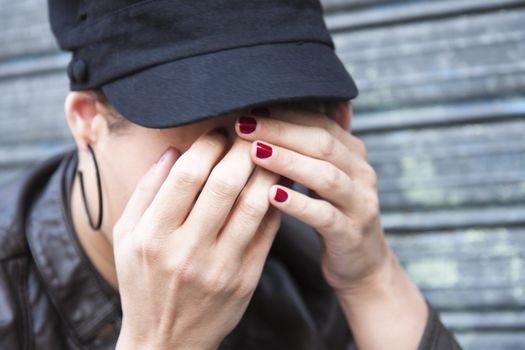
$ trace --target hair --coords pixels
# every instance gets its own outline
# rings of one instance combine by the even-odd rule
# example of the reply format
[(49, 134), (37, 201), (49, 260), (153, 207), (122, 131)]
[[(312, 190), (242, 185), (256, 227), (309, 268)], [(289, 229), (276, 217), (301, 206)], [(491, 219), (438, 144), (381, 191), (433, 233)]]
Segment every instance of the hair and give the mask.
[[(120, 113), (114, 107), (107, 98), (102, 89), (98, 88), (91, 90), (97, 102), (103, 106), (104, 110), (102, 114), (108, 123), (108, 125), (110, 132), (118, 133), (125, 130), (132, 122), (127, 119)], [(339, 103), (349, 101), (314, 99), (301, 99), (303, 100), (290, 101), (282, 103), (276, 103), (276, 105), (292, 109), (293, 110), (305, 110), (315, 112), (326, 113), (329, 117), (333, 114), (335, 109)]]
[(108, 123), (109, 132), (118, 133), (125, 130), (132, 122), (128, 120), (120, 113), (114, 107), (107, 98), (105, 94), (102, 89), (98, 88), (96, 89), (92, 89), (91, 91), (93, 94), (96, 101), (103, 107), (104, 111), (102, 114), (105, 118)]

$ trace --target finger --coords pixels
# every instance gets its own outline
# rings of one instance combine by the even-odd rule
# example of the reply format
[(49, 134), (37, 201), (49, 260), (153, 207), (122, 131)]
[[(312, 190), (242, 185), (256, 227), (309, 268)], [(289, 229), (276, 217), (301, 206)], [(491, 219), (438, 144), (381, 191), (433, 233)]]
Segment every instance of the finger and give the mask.
[(274, 145), (257, 141), (253, 143), (251, 152), (254, 163), (261, 166), (270, 171), (286, 177), (301, 184), (306, 187), (315, 192), (320, 196), (339, 206), (348, 206), (348, 202), (352, 197), (355, 182), (344, 172), (331, 163), (303, 155), (294, 151)]
[(252, 283), (256, 284), (260, 278), (265, 261), (266, 260), (277, 233), (281, 224), (282, 214), (280, 210), (275, 207), (270, 206), (257, 231), (244, 252), (241, 262), (241, 274)]
[[(169, 173), (169, 170), (181, 153), (173, 147), (168, 147), (157, 162), (142, 176), (130, 197), (118, 221), (119, 225), (119, 230), (113, 230), (123, 234), (132, 230), (143, 215), (145, 211), (151, 203), (156, 194)], [(113, 239), (118, 239), (118, 237), (113, 237)]]
[(337, 124), (341, 125), (342, 129), (344, 132), (341, 134), (348, 148), (356, 153), (363, 159), (368, 163), (368, 156), (366, 146), (362, 139), (357, 138), (352, 132), (353, 108), (351, 101), (347, 101), (347, 103), (343, 103), (337, 106), (331, 106), (327, 111), (327, 113), (334, 116), (334, 120), (336, 120)]
[(244, 187), (255, 167), (249, 156), (250, 143), (244, 140), (237, 138), (229, 152), (224, 157), (215, 167), (212, 171), (185, 223), (184, 226), (188, 228), (187, 232), (198, 233), (201, 237), (198, 239), (209, 239), (209, 242), (217, 240), (217, 234), (224, 224), (229, 213), (241, 191)]
[[(285, 120), (290, 123), (307, 126), (318, 127), (327, 131), (335, 137), (350, 150), (359, 151), (361, 150), (361, 141), (350, 133), (348, 130), (344, 129), (336, 121), (325, 114), (318, 111), (293, 109), (285, 106), (276, 105), (268, 108), (270, 112), (270, 116), (266, 117), (259, 116), (255, 116), (247, 114), (248, 117), (256, 118), (257, 122), (261, 119), (268, 119)], [(244, 138), (243, 134), (241, 133), (237, 122), (235, 127), (238, 135)], [(279, 119), (275, 118), (279, 115)]]
[(271, 204), (283, 212), (294, 217), (312, 227), (320, 234), (322, 235), (327, 242), (340, 242), (342, 235), (346, 235), (349, 227), (351, 227), (348, 216), (337, 208), (327, 201), (322, 199), (313, 199), (302, 193), (279, 185), (273, 185), (269, 192), (269, 200)]
[(226, 252), (236, 261), (241, 259), (245, 252), (247, 246), (254, 236), (270, 205), (267, 198), (267, 193), (271, 186), (279, 181), (279, 176), (264, 169), (257, 167), (237, 200), (229, 218), (218, 238), (218, 242), (219, 250)]
[(350, 173), (361, 166), (364, 162), (361, 156), (353, 150), (349, 150), (341, 141), (325, 128), (317, 126), (307, 126), (293, 123), (279, 119), (267, 118), (256, 118), (256, 126), (254, 130), (245, 126), (241, 126), (240, 121), (246, 125), (255, 125), (250, 123), (248, 117), (243, 116), (239, 118), (239, 122), (236, 123), (236, 129), (239, 135), (243, 138), (250, 141), (261, 140), (290, 149), (308, 156), (319, 159), (323, 159), (332, 163), (345, 172)]
[[(183, 224), (195, 201), (196, 196), (208, 177), (213, 167), (224, 152), (227, 142), (225, 136), (218, 132), (213, 131), (201, 135), (191, 146), (187, 151), (182, 154), (171, 168), (168, 176), (164, 182), (144, 215), (149, 217), (150, 222), (155, 222), (159, 225), (176, 229)], [(170, 232), (166, 228), (166, 232)]]

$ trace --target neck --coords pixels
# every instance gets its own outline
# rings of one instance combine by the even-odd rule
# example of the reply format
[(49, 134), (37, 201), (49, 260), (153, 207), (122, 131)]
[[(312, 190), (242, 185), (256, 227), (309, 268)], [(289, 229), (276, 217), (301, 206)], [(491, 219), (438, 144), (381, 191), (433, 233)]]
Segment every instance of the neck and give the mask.
[[(81, 194), (80, 184), (77, 177), (75, 177), (71, 195), (71, 212), (74, 230), (86, 254), (102, 277), (116, 290), (118, 289), (117, 277), (116, 272), (112, 244), (104, 230), (103, 226), (101, 230), (93, 231), (87, 219)], [(89, 208), (91, 213), (91, 208)]]

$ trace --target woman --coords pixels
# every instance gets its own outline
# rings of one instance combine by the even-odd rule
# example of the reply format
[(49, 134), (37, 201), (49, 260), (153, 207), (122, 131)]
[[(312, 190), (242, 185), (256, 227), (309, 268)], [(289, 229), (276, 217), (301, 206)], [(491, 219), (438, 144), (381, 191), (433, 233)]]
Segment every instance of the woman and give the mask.
[[(67, 16), (73, 5), (64, 1), (50, 1), (51, 22), (61, 45), (76, 54), (68, 69), (72, 90), (66, 98), (65, 115), (77, 147), (36, 164), (22, 176), (0, 189), (4, 200), (0, 222), (0, 272), (0, 348), (75, 349), (280, 349), (452, 349), (460, 347), (402, 268), (384, 238), (380, 220), (375, 173), (367, 161), (365, 144), (348, 132), (352, 114), (348, 91), (350, 80), (329, 80), (330, 75), (344, 74), (332, 66), (322, 71), (303, 67), (314, 62), (314, 58), (333, 60), (327, 45), (318, 43), (274, 44), (233, 50), (223, 42), (224, 52), (152, 64), (151, 57), (180, 54), (169, 50), (163, 38), (156, 42), (154, 54), (141, 55), (145, 42), (129, 36), (139, 20), (155, 27), (162, 15), (165, 20), (185, 11), (195, 11), (188, 21), (176, 22), (204, 35), (215, 40), (190, 40), (199, 51), (203, 42), (216, 45), (214, 22), (190, 19), (208, 15), (219, 23), (231, 13), (265, 13), (264, 21), (276, 20), (273, 35), (278, 35), (282, 12), (296, 11), (299, 16), (316, 14), (318, 23), (322, 22), (319, 3), (311, 1), (307, 10), (296, 2), (279, 0), (264, 8), (239, 2), (209, 2), (214, 11), (184, 2), (146, 1), (123, 5), (117, 2), (93, 5), (85, 2), (72, 10), (74, 21)], [(248, 88), (246, 75), (233, 76), (236, 66), (244, 64), (250, 69), (266, 75), (253, 91), (237, 91), (227, 80)], [(296, 69), (290, 63), (246, 61), (256, 52), (259, 58), (269, 51), (303, 62)], [(180, 96), (199, 96), (204, 91), (206, 100), (199, 103)], [(280, 33), (289, 33), (295, 27), (287, 23)], [(317, 79), (296, 80), (306, 72)], [(173, 105), (161, 103), (164, 98), (177, 99)], [(300, 34), (305, 25), (304, 17), (296, 28)], [(131, 47), (137, 59), (126, 60)], [(170, 29), (159, 24), (157, 35)], [(143, 35), (147, 40), (155, 41), (155, 35)], [(74, 26), (63, 33), (60, 26)], [(103, 55), (111, 47), (110, 56)]]

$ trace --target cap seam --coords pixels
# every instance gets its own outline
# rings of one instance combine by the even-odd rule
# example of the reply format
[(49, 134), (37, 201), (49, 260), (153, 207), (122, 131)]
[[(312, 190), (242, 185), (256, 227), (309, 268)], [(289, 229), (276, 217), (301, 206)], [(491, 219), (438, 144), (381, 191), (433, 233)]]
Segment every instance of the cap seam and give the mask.
[[(118, 9), (95, 18), (91, 21), (88, 20), (81, 22), (69, 30), (64, 32), (68, 34), (76, 30), (91, 26), (112, 17), (120, 14), (120, 13), (128, 11), (132, 9), (141, 7), (155, 1), (160, 2), (165, 2), (171, 0), (145, 0), (119, 9)], [(307, 8), (302, 11), (305, 11), (317, 13), (317, 9), (312, 7), (311, 8)], [(212, 10), (208, 12), (213, 12)]]
[[(96, 17), (94, 20), (90, 21), (86, 21), (82, 22), (78, 25), (67, 31), (67, 34), (75, 29), (83, 27), (92, 25), (95, 23), (103, 20), (119, 13), (122, 12), (126, 11), (132, 8), (139, 7), (140, 7), (154, 1), (160, 1), (158, 0), (143, 0), (128, 6), (123, 7), (102, 15), (103, 16)], [(159, 0), (162, 1), (168, 1), (166, 0)]]

